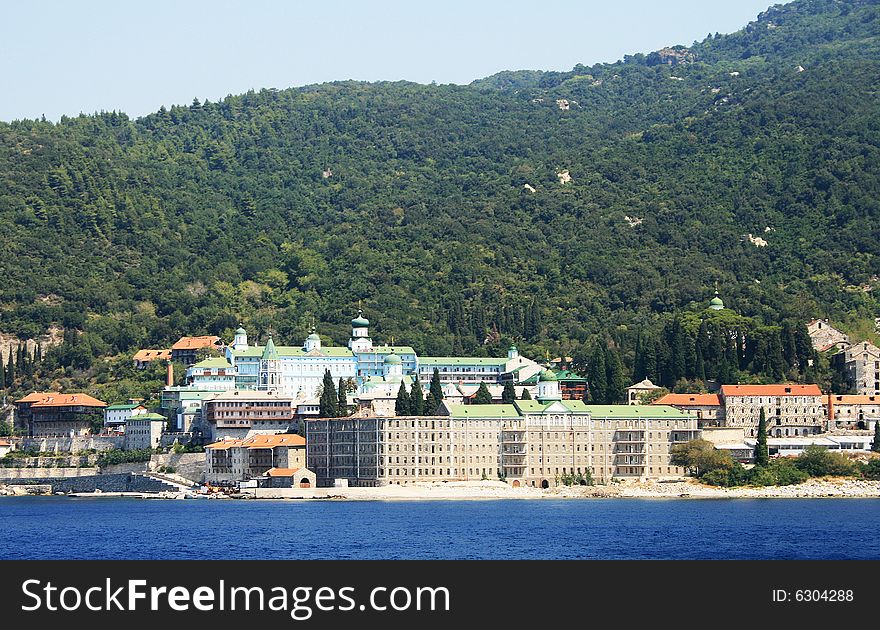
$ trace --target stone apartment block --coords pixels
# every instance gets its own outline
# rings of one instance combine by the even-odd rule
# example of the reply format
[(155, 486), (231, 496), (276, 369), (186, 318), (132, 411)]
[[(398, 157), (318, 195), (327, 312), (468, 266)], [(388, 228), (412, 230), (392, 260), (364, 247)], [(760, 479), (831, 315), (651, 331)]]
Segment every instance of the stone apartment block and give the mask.
[(823, 401), (823, 396), (817, 385), (775, 384), (771, 385), (722, 385), (721, 390), (721, 399), (724, 410), (723, 427), (743, 427), (746, 437), (755, 437), (762, 408), (765, 413), (768, 435), (779, 437), (811, 435), (827, 431), (827, 423)]
[(503, 478), (515, 486), (549, 487), (559, 485), (565, 476), (589, 473), (600, 483), (622, 478), (640, 479), (682, 475), (684, 471), (669, 464), (671, 446), (698, 437), (697, 418), (670, 407), (629, 405), (593, 406), (570, 400), (544, 400), (540, 401), (518, 401), (512, 405), (447, 405), (441, 415), (422, 417), (316, 419), (307, 421), (307, 464), (317, 475), (319, 485), (330, 486), (338, 479), (345, 479), (350, 485), (371, 486), (436, 481), (459, 481)]
[(847, 379), (857, 394), (864, 395), (880, 395), (880, 349), (869, 342), (862, 342), (851, 346), (841, 353)]
[(872, 395), (832, 395), (827, 395), (826, 406), (826, 412), (830, 429), (856, 429), (873, 430), (875, 424), (880, 418), (880, 396)]

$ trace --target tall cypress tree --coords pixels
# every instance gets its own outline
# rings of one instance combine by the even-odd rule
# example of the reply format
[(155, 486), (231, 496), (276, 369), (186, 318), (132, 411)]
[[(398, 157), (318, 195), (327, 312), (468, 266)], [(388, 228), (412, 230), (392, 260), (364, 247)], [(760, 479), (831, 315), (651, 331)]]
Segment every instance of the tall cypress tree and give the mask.
[(520, 400), (532, 400), (532, 398), (527, 388), (524, 388), (521, 395)]
[(875, 421), (874, 434), (872, 446), (871, 450), (874, 452), (880, 452), (880, 421)]
[(607, 400), (608, 385), (607, 380), (607, 374), (605, 362), (605, 352), (600, 344), (597, 344), (594, 349), (592, 358), (590, 363), (589, 380), (589, 385), (593, 404), (605, 404)]
[(512, 381), (506, 381), (502, 393), (502, 404), (512, 404), (516, 399), (515, 388)]
[(438, 368), (434, 368), (429, 388), (429, 393), (425, 401), (425, 413), (430, 415), (435, 413), (443, 399), (443, 393)]
[(411, 415), (410, 397), (403, 381), (401, 381), (395, 404), (395, 414), (398, 416), (406, 416)]
[(5, 361), (2, 355), (2, 352), (0, 352), (0, 389), (6, 389), (6, 370)]
[(338, 382), (337, 397), (337, 414), (341, 417), (346, 417), (349, 415), (347, 395), (346, 392), (346, 385), (344, 379), (340, 377)]
[(473, 404), (492, 404), (492, 398), (491, 394), (488, 389), (485, 382), (481, 381), (480, 385), (475, 395), (474, 394)]
[(755, 451), (755, 466), (766, 466), (769, 462), (769, 454), (767, 442), (767, 432), (765, 412), (761, 407), (760, 412)]
[(616, 404), (624, 401), (625, 397), (625, 391), (628, 384), (625, 372), (619, 356), (616, 350), (609, 347), (606, 347), (605, 360), (607, 375), (606, 403), (611, 404)]
[(326, 369), (322, 383), (322, 393), (319, 402), (319, 416), (326, 418), (338, 417), (338, 412), (337, 408), (338, 402), (337, 394), (330, 371)]
[[(411, 388), (410, 397), (410, 414), (416, 416), (421, 416), (425, 415), (425, 402), (421, 386), (417, 379), (415, 378)], [(432, 409), (430, 413), (434, 413)]]
[(10, 345), (9, 349), (7, 367), (6, 365), (7, 373), (7, 379), (8, 386), (12, 386), (14, 382), (16, 376), (13, 355), (13, 349), (11, 345)]

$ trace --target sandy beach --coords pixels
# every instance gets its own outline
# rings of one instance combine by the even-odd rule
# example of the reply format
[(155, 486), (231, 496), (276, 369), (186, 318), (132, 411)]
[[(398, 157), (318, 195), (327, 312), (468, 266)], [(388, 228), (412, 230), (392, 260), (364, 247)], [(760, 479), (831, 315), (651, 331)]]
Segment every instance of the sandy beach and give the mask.
[(861, 498), (880, 498), (880, 481), (871, 481), (841, 478), (812, 479), (798, 486), (718, 488), (702, 485), (693, 480), (666, 482), (636, 482), (618, 483), (602, 486), (583, 486), (554, 488), (545, 490), (530, 487), (514, 488), (500, 481), (484, 481), (431, 483), (370, 488), (262, 489), (252, 490), (254, 498), (265, 499), (277, 498), (347, 500), (480, 500), (503, 499), (574, 499), (597, 498)]

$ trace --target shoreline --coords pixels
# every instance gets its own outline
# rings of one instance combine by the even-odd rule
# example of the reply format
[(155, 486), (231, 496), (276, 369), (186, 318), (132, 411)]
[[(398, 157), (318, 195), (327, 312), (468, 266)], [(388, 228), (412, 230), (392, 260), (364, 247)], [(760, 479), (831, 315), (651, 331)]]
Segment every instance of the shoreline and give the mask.
[(740, 487), (729, 488), (706, 486), (692, 479), (677, 481), (622, 482), (601, 486), (565, 486), (543, 490), (529, 487), (514, 488), (501, 481), (442, 482), (380, 487), (246, 489), (234, 496), (219, 494), (206, 495), (188, 492), (135, 493), (121, 492), (81, 492), (64, 495), (30, 491), (27, 485), (0, 486), (0, 496), (62, 496), (74, 498), (206, 499), (211, 500), (261, 500), (385, 501), (486, 500), (606, 499), (621, 498), (652, 499), (738, 499), (827, 498), (880, 498), (880, 481), (845, 478), (815, 478), (794, 486)]

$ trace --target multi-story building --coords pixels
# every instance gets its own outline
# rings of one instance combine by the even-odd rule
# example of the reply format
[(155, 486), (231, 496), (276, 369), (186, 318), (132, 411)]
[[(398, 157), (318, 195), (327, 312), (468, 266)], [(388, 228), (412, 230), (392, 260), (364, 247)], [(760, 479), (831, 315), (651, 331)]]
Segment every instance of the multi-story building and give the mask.
[(182, 432), (199, 431), (206, 432), (203, 420), (202, 407), (205, 401), (225, 392), (222, 390), (211, 390), (188, 386), (169, 386), (164, 388), (161, 394), (161, 409), (168, 415), (170, 428), (175, 431)]
[(162, 415), (155, 413), (147, 413), (134, 416), (128, 420), (126, 427), (125, 439), (126, 449), (130, 450), (139, 449), (155, 448), (159, 446), (162, 434), (165, 429), (167, 419)]
[(655, 400), (652, 404), (661, 405), (668, 405), (689, 413), (697, 417), (699, 427), (717, 427), (722, 426), (724, 418), (723, 408), (719, 394), (687, 394), (669, 393)]
[(126, 403), (116, 403), (109, 406), (104, 409), (104, 426), (112, 430), (120, 431), (124, 432), (127, 420), (134, 416), (147, 413), (149, 411), (144, 406), (136, 402), (130, 402)]
[(171, 348), (171, 360), (175, 362), (179, 362), (189, 365), (195, 364), (198, 350), (208, 350), (223, 351), (223, 342), (218, 336), (206, 335), (205, 336), (185, 337), (181, 337)]
[(833, 327), (827, 319), (814, 319), (807, 323), (807, 331), (812, 343), (813, 348), (818, 351), (824, 352), (836, 347), (842, 349), (848, 346), (850, 342), (847, 335)]
[(866, 341), (851, 346), (842, 352), (835, 356), (844, 362), (845, 373), (848, 381), (857, 394), (864, 395), (880, 395), (880, 349)]
[(292, 398), (297, 397), (307, 399), (316, 397), (325, 373), (328, 369), (335, 383), (341, 378), (346, 380), (356, 378), (356, 360), (351, 350), (341, 347), (323, 346), (319, 335), (313, 331), (309, 334), (302, 347), (276, 346), (271, 335), (264, 346), (250, 346), (244, 328), (238, 328), (233, 343), (226, 349), (226, 358), (235, 369), (235, 385), (236, 389), (274, 390)]
[(506, 479), (510, 484), (546, 487), (559, 485), (565, 477), (590, 474), (600, 482), (623, 478), (639, 479), (679, 476), (685, 472), (670, 463), (671, 446), (698, 437), (696, 418), (671, 407), (628, 405), (594, 406), (571, 400), (563, 400), (553, 373), (546, 370), (540, 381), (537, 401), (517, 401), (511, 405), (447, 405), (439, 416), (318, 419), (306, 421), (308, 468), (316, 472), (319, 485), (333, 485), (336, 479), (346, 479), (350, 485), (380, 485), (451, 480)]
[(761, 410), (765, 413), (768, 435), (779, 437), (811, 435), (826, 431), (827, 425), (823, 403), (823, 397), (817, 385), (781, 384), (771, 385), (722, 385), (720, 398), (724, 409), (723, 427), (744, 427), (746, 436), (751, 437), (756, 436)]
[(873, 430), (875, 424), (880, 418), (880, 396), (870, 395), (839, 395), (829, 394), (825, 400), (826, 415), (829, 428), (833, 430), (839, 428)]
[(186, 378), (187, 386), (194, 389), (217, 391), (228, 391), (236, 388), (236, 372), (232, 364), (222, 357), (210, 357), (188, 367), (186, 371)]
[(206, 459), (206, 480), (211, 483), (222, 483), (242, 481), (261, 476), (273, 469), (299, 470), (306, 467), (306, 443), (304, 437), (294, 434), (256, 435), (244, 440), (232, 439), (225, 439), (205, 447)]
[(294, 411), (294, 400), (289, 396), (284, 395), (277, 391), (257, 391), (236, 390), (222, 393), (204, 401), (202, 411), (208, 439), (215, 440), (226, 438), (245, 439), (260, 433), (276, 433), (288, 431), (293, 421)]
[(536, 362), (520, 355), (515, 345), (508, 349), (507, 358), (483, 357), (418, 357), (418, 377), (424, 388), (428, 387), (436, 368), (441, 384), (463, 384), (501, 384), (509, 380), (519, 384), (527, 384), (528, 379), (536, 376), (544, 368)]
[(15, 426), (25, 428), (31, 437), (82, 435), (93, 433), (103, 424), (103, 412), (107, 404), (86, 394), (63, 394), (55, 392), (34, 392), (15, 402)]

